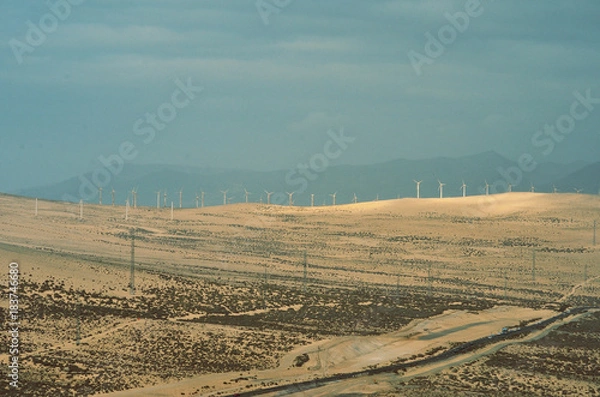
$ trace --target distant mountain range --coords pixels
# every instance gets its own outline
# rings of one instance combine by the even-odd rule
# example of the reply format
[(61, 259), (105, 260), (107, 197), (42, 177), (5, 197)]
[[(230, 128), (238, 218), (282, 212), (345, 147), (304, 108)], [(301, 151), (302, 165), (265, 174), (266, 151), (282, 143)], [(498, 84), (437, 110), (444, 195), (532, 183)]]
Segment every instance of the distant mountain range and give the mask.
[(587, 194), (598, 194), (600, 190), (600, 162), (592, 164), (577, 162), (568, 164), (542, 163), (535, 166), (523, 164), (519, 165), (493, 151), (459, 158), (437, 158), (425, 160), (407, 160), (401, 159), (370, 165), (344, 165), (325, 168), (323, 164), (307, 163), (308, 168), (265, 172), (234, 170), (222, 170), (192, 167), (157, 165), (138, 165), (128, 164), (112, 173), (106, 168), (72, 178), (57, 184), (26, 189), (9, 193), (52, 200), (98, 202), (98, 189), (92, 182), (103, 183), (103, 204), (111, 204), (113, 188), (116, 203), (123, 205), (128, 198), (132, 199), (132, 188), (137, 190), (137, 205), (156, 206), (159, 191), (159, 206), (175, 204), (179, 208), (179, 193), (181, 189), (183, 207), (194, 207), (204, 191), (206, 206), (223, 204), (226, 190), (228, 203), (245, 202), (245, 188), (250, 193), (249, 202), (267, 202), (266, 190), (273, 193), (270, 198), (272, 204), (288, 204), (289, 198), (287, 192), (295, 192), (293, 198), (295, 205), (310, 205), (312, 193), (316, 205), (332, 204), (332, 194), (336, 193), (336, 204), (352, 203), (355, 193), (358, 202), (416, 196), (416, 186), (413, 180), (421, 180), (420, 193), (422, 198), (439, 197), (439, 187), (438, 180), (445, 184), (443, 188), (444, 197), (460, 196), (463, 179), (467, 187), (467, 195), (484, 194), (486, 180), (490, 187), (490, 193), (497, 193), (506, 191), (510, 182), (513, 191), (529, 191), (533, 183), (536, 192), (552, 192), (554, 186), (561, 192), (574, 192), (576, 188)]

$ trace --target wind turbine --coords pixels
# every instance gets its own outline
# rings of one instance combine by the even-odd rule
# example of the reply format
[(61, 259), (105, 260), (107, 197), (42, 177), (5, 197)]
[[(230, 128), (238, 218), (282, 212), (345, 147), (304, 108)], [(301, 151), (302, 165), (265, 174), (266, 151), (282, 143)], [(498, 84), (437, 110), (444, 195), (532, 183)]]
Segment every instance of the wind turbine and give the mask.
[(245, 196), (245, 202), (248, 203), (248, 198), (251, 193), (249, 192), (245, 189), (244, 188)]
[(288, 194), (289, 198), (289, 206), (293, 206), (293, 196), (295, 192), (290, 192), (292, 193), (286, 192)]
[(137, 208), (137, 192), (136, 188), (132, 188), (131, 192), (132, 198), (133, 208)]
[(334, 193), (329, 195), (332, 197), (332, 205), (335, 206), (336, 204), (336, 198), (337, 192)]
[(115, 190), (113, 186), (111, 193), (112, 199), (112, 205), (114, 208), (115, 204)]
[(583, 190), (583, 189), (574, 188), (574, 189), (576, 193), (576, 194), (580, 194)]
[(314, 207), (314, 196), (315, 196), (313, 192), (311, 195), (311, 207)]
[(167, 208), (167, 191), (166, 189), (163, 193), (163, 207)]
[(417, 196), (418, 200), (420, 197), (420, 185), (422, 181), (423, 180), (416, 181), (418, 180), (413, 180), (416, 184), (416, 188)]
[(98, 188), (99, 192), (99, 205), (102, 205), (102, 194), (103, 188), (101, 187)]
[(464, 181), (463, 179), (461, 187), (462, 191), (462, 196), (465, 197), (466, 197), (466, 190), (467, 186)]
[(553, 186), (553, 193), (557, 193), (558, 191), (557, 187), (554, 185)]
[(446, 184), (442, 183), (438, 178), (438, 182), (439, 186), (438, 188), (440, 193), (440, 198), (443, 198), (443, 186)]
[(204, 208), (204, 202), (205, 192), (203, 191), (201, 191), (201, 208)]
[(356, 204), (357, 202), (357, 196), (355, 192), (353, 195), (353, 203)]
[(508, 191), (509, 193), (512, 192), (512, 184), (509, 183), (508, 186)]
[(535, 193), (535, 187), (533, 183), (531, 183), (530, 192)]
[(160, 195), (161, 191), (160, 190), (156, 192), (157, 194), (157, 209), (161, 208), (160, 207)]
[(196, 208), (200, 207), (199, 206), (199, 197), (198, 193), (196, 193), (195, 200), (196, 204)]
[(270, 205), (270, 199), (271, 195), (275, 192), (269, 192), (265, 190), (265, 192), (267, 195), (267, 204)]
[(228, 190), (224, 190), (226, 191), (221, 191), (222, 194), (223, 192), (223, 205), (227, 205), (227, 194)]
[(486, 179), (485, 181), (485, 194), (486, 196), (489, 195), (489, 186), (490, 186), (487, 181)]
[(181, 188), (179, 192), (179, 207), (181, 210), (182, 206), (182, 198), (183, 188)]

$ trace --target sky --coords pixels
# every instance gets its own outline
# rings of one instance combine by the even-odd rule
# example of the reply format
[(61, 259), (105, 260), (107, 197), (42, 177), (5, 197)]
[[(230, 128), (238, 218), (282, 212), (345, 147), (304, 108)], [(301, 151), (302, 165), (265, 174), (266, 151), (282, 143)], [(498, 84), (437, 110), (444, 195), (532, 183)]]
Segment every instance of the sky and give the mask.
[(3, 22), (0, 26), (0, 192), (62, 181), (103, 165), (117, 168), (121, 163), (178, 165), (259, 170), (286, 170), (325, 152), (332, 164), (369, 164), (400, 158), (458, 157), (493, 150), (515, 161), (527, 153), (540, 162), (600, 161), (600, 3), (596, 0), (563, 1), (549, 0), (209, 0), (48, 0), (10, 0), (0, 3)]

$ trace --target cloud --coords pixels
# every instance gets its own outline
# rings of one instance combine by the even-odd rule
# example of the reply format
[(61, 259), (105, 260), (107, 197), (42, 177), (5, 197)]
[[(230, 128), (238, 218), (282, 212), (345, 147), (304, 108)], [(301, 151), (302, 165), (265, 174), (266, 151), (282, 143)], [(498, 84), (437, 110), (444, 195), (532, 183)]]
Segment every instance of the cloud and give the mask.
[(100, 48), (115, 50), (125, 47), (129, 48), (136, 47), (140, 50), (147, 50), (148, 46), (152, 46), (160, 44), (177, 44), (185, 40), (185, 36), (164, 27), (158, 26), (133, 25), (117, 27), (104, 24), (71, 24), (63, 27), (49, 43), (52, 46), (63, 48), (69, 48), (75, 50), (88, 50)]

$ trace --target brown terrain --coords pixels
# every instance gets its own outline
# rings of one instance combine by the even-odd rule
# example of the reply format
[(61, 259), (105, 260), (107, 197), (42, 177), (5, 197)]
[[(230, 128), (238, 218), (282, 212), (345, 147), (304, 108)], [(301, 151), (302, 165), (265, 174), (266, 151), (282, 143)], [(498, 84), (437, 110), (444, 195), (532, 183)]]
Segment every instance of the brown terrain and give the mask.
[[(593, 242), (593, 225), (600, 213), (600, 197), (580, 194), (509, 193), (500, 195), (441, 199), (404, 199), (312, 208), (248, 204), (177, 210), (148, 208), (126, 208), (85, 204), (81, 218), (79, 204), (39, 201), (36, 217), (35, 200), (0, 195), (0, 262), (6, 287), (11, 260), (19, 263), (19, 396), (215, 396), (249, 392), (430, 357), (460, 344), (552, 317), (567, 309), (582, 306), (600, 308), (600, 252)], [(600, 311), (592, 308), (525, 335), (494, 343), (446, 360), (399, 371), (346, 379), (286, 394), (309, 396), (345, 395), (350, 396), (493, 396), (600, 395)], [(0, 394), (16, 391), (8, 385), (8, 348), (0, 351), (3, 375)], [(135, 255), (134, 292), (130, 287), (133, 232)], [(6, 293), (0, 305), (7, 314), (9, 303)]]

